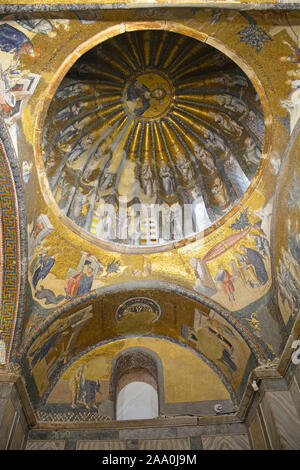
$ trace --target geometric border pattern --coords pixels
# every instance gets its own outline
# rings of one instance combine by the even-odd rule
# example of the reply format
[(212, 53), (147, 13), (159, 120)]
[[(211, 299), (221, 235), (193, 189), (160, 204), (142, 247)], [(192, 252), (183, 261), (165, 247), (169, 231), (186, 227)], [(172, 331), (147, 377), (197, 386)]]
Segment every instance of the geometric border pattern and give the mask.
[[(6, 346), (6, 365), (11, 359), (11, 353), (21, 341), (21, 329), (23, 321), (24, 296), (26, 284), (27, 262), (27, 236), (25, 218), (25, 212), (24, 195), (19, 166), (12, 142), (4, 121), (0, 115), (0, 187), (1, 229), (2, 234), (1, 243), (1, 268), (2, 273), (1, 298), (0, 335)], [(0, 364), (0, 368), (6, 368)]]
[[(0, 13), (18, 13), (21, 11), (40, 12), (53, 11), (72, 11), (91, 10), (124, 9), (136, 9), (143, 8), (145, 2), (133, 2), (125, 1), (117, 3), (102, 3), (93, 1), (95, 2), (79, 3), (54, 3), (38, 4), (34, 2), (26, 4), (17, 3), (13, 4), (6, 4), (0, 5)], [(167, 5), (168, 8), (188, 8), (188, 5), (193, 4), (194, 7), (203, 8), (223, 8), (226, 1), (218, 3), (210, 1), (205, 2), (197, 1), (188, 3), (184, 3), (179, 0), (172, 3), (162, 2), (158, 2), (155, 4), (151, 4), (151, 9), (162, 8)], [(255, 9), (258, 10), (279, 10), (283, 11), (291, 9), (295, 10), (299, 10), (300, 6), (297, 0), (292, 0), (285, 3), (276, 3), (272, 1), (266, 1), (256, 2)], [(253, 9), (253, 5), (240, 1), (233, 1), (228, 3), (227, 7), (236, 10), (249, 10)]]

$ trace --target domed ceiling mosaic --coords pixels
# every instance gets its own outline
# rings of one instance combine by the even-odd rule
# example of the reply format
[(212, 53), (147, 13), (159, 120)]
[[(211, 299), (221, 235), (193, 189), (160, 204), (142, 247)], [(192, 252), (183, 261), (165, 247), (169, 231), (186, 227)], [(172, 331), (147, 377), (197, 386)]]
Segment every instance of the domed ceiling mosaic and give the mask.
[(122, 34), (106, 41), (87, 52), (74, 64), (60, 84), (47, 112), (42, 139), (43, 158), (50, 187), (59, 209), (78, 226), (98, 239), (136, 247), (165, 245), (175, 240), (181, 240), (207, 229), (232, 210), (248, 189), (260, 164), (264, 141), (264, 116), (259, 98), (249, 79), (235, 63), (221, 52), (197, 40), (175, 33), (163, 31), (139, 31)]

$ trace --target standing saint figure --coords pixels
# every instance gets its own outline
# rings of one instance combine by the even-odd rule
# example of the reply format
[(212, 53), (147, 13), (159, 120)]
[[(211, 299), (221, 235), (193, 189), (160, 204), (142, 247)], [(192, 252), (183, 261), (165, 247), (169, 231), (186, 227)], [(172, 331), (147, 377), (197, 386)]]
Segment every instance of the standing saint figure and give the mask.
[(221, 126), (224, 131), (225, 132), (233, 137), (241, 137), (241, 136), (243, 132), (243, 128), (239, 125), (232, 119), (225, 118), (224, 115), (211, 113), (212, 117), (214, 117), (214, 121)]
[(232, 254), (236, 259), (238, 266), (238, 271), (244, 284), (247, 285), (249, 284), (252, 288), (258, 287), (259, 286), (259, 282), (257, 278), (254, 266), (252, 264), (248, 264), (248, 260), (246, 255), (236, 252)]
[(255, 270), (256, 276), (260, 284), (261, 285), (262, 285), (266, 284), (268, 280), (268, 276), (263, 259), (263, 256), (256, 250), (252, 248), (249, 248), (244, 245), (241, 245), (240, 248), (245, 257), (245, 259), (248, 265), (253, 265)]
[(112, 185), (114, 181), (115, 174), (112, 170), (111, 172), (110, 166), (109, 166), (105, 168), (100, 181), (100, 189), (101, 191), (105, 191), (109, 189)]
[(36, 289), (39, 280), (46, 278), (53, 266), (55, 262), (55, 259), (46, 252), (48, 251), (44, 251), (42, 252), (44, 253), (40, 254), (39, 262), (40, 266), (36, 269), (33, 275), (32, 282), (34, 288)]
[(243, 157), (245, 161), (248, 165), (258, 165), (261, 159), (261, 152), (258, 147), (255, 141), (249, 136), (245, 139), (245, 142), (246, 146), (243, 155)]
[(192, 183), (193, 179), (193, 169), (190, 162), (184, 158), (182, 154), (180, 154), (178, 155), (177, 166), (183, 178), (184, 182), (188, 183)]
[(151, 167), (149, 163), (145, 162), (142, 167), (141, 170), (141, 174), (140, 179), (141, 177), (141, 183), (143, 191), (146, 196), (151, 197), (153, 196), (153, 179)]
[(105, 156), (106, 152), (106, 145), (105, 143), (98, 147), (98, 148), (89, 160), (83, 172), (82, 177), (83, 181), (88, 181), (96, 168), (97, 168), (100, 160)]
[(76, 274), (72, 277), (67, 280), (65, 286), (66, 298), (69, 299), (73, 298), (73, 297), (82, 295), (90, 291), (94, 278), (94, 269), (90, 266), (92, 261), (86, 260), (81, 271)]
[(164, 190), (167, 195), (169, 195), (173, 194), (174, 190), (174, 181), (169, 167), (163, 159), (163, 161), (159, 172)]
[(79, 187), (77, 192), (76, 192), (72, 202), (71, 208), (70, 210), (69, 217), (77, 223), (80, 224), (80, 218), (82, 209), (84, 205), (88, 202), (88, 198), (87, 194), (84, 193), (84, 189), (81, 187)]
[(197, 159), (198, 159), (202, 166), (205, 174), (212, 174), (216, 172), (217, 168), (214, 162), (213, 158), (211, 154), (208, 150), (203, 147), (199, 145), (195, 145), (194, 148), (194, 154)]
[(220, 283), (225, 294), (227, 294), (230, 301), (234, 300), (235, 301), (234, 293), (235, 289), (233, 283), (233, 279), (230, 273), (224, 268), (222, 264), (218, 265), (218, 270), (215, 276), (214, 275), (214, 280), (218, 283)]
[(82, 397), (84, 377), (83, 372), (84, 366), (80, 364), (76, 370), (72, 375), (69, 380), (69, 386), (71, 390), (72, 398), (72, 408), (75, 408), (82, 403), (82, 401), (83, 397)]

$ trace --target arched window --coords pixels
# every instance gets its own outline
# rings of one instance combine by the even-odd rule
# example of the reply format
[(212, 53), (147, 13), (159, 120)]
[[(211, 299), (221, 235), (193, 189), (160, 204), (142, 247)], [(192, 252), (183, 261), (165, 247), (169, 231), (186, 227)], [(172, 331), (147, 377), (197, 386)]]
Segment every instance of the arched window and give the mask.
[(156, 418), (158, 415), (158, 394), (156, 388), (152, 385), (143, 381), (138, 381), (134, 381), (129, 383), (120, 390), (117, 397), (116, 410), (116, 416), (117, 420), (146, 419)]
[(139, 350), (130, 350), (122, 353), (117, 357), (112, 369), (112, 384), (115, 407), (115, 419), (120, 420), (154, 419), (159, 415), (159, 393), (157, 364), (151, 355)]

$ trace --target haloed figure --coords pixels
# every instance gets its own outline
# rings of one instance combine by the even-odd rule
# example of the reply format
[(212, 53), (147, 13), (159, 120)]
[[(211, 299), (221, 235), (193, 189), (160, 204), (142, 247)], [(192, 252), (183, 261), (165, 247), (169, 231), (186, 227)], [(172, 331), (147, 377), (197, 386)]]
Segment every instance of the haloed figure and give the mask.
[(151, 167), (149, 163), (145, 163), (142, 167), (141, 172), (141, 183), (143, 190), (144, 194), (149, 197), (153, 197), (153, 179)]
[(256, 276), (260, 285), (264, 285), (267, 283), (268, 279), (268, 275), (265, 266), (264, 262), (263, 257), (258, 251), (253, 249), (253, 248), (246, 247), (245, 245), (241, 245), (240, 248), (245, 257), (246, 261), (249, 265), (253, 265), (255, 270)]
[(160, 169), (160, 175), (163, 187), (166, 194), (169, 195), (173, 194), (174, 190), (174, 181), (169, 167), (164, 161)]
[(234, 292), (235, 290), (232, 279), (233, 279), (229, 272), (224, 268), (222, 264), (220, 264), (218, 268), (218, 270), (214, 278), (214, 280), (218, 283), (220, 283), (225, 294), (227, 294), (230, 301), (235, 301)]

